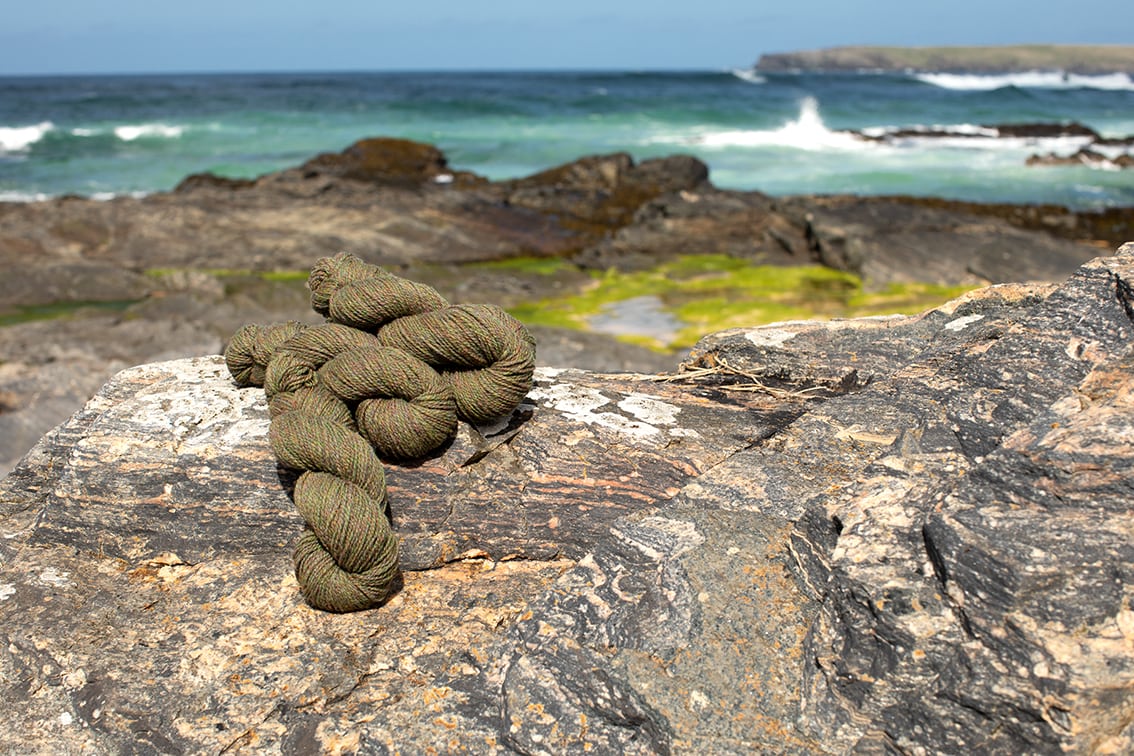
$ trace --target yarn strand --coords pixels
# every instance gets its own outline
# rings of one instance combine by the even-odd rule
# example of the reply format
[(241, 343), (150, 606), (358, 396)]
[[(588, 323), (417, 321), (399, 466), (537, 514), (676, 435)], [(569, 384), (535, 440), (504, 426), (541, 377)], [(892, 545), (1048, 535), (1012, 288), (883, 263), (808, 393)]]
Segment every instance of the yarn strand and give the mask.
[(455, 434), (459, 419), (478, 424), (511, 413), (531, 388), (536, 344), (522, 324), (494, 305), (451, 305), (431, 287), (408, 281), (345, 253), (316, 261), (308, 280), (313, 308), (328, 319), (323, 325), (309, 326), (293, 321), (269, 326), (248, 325), (235, 332), (225, 351), (226, 366), (239, 386), (262, 386), (270, 402), (270, 443), (280, 465), (300, 472), (292, 497), (306, 524), (293, 553), (296, 575), (304, 599), (315, 608), (339, 613), (381, 606), (396, 588), (398, 576), (397, 540), (387, 517), (388, 503), (383, 469), (379, 459), (418, 459), (435, 451)]

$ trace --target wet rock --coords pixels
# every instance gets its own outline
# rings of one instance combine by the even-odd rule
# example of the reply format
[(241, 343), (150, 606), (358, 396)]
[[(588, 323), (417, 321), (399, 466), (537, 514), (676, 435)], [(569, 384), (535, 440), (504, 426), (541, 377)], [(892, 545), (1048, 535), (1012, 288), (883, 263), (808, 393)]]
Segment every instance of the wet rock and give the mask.
[(32, 737), (71, 750), (241, 751), (418, 751), (428, 747), (491, 753), (568, 753), (1127, 752), (1134, 739), (1128, 716), (1134, 688), (1129, 438), (1134, 434), (1134, 250), (1091, 262), (1059, 285), (1003, 285), (980, 290), (921, 316), (768, 326), (717, 333), (695, 346), (685, 370), (663, 378), (542, 369), (528, 399), (506, 423), (462, 430), (448, 449), (421, 464), (390, 468), (392, 520), (403, 541), (404, 586), (388, 605), (365, 613), (328, 617), (301, 604), (286, 552), (300, 525), (264, 438), (268, 418), (258, 389), (236, 390), (216, 357), (147, 365), (118, 374), (85, 409), (47, 436), (0, 486), (0, 688), (0, 743), (12, 750)]
[(1071, 154), (1048, 153), (1031, 155), (1025, 160), (1027, 166), (1076, 166), (1083, 165), (1104, 169), (1117, 169), (1129, 167), (1134, 163), (1134, 159), (1128, 151), (1117, 151), (1112, 148), (1129, 148), (1134, 142), (1134, 137), (1104, 137), (1089, 127), (1078, 122), (1064, 123), (1046, 123), (1038, 122), (957, 127), (939, 126), (884, 129), (848, 132), (862, 139), (893, 144), (913, 140), (948, 139), (952, 140), (1013, 138), (1025, 140), (1032, 144), (1041, 139), (1068, 139), (1078, 146), (1078, 150)]
[(925, 127), (888, 129), (881, 131), (861, 131), (851, 132), (864, 139), (885, 142), (909, 139), (923, 139), (946, 138), (954, 139), (1005, 138), (1035, 139), (1072, 137), (1094, 142), (1102, 139), (1101, 135), (1093, 129), (1079, 122), (1061, 123), (1026, 122), (1022, 123), (988, 124), (972, 127), (929, 126)]
[(1106, 169), (1110, 168), (1115, 169), (1134, 167), (1134, 155), (1126, 153), (1111, 157), (1088, 147), (1083, 147), (1073, 154), (1067, 155), (1061, 155), (1054, 153), (1032, 155), (1026, 161), (1028, 165), (1057, 166), (1070, 166), (1083, 165)]

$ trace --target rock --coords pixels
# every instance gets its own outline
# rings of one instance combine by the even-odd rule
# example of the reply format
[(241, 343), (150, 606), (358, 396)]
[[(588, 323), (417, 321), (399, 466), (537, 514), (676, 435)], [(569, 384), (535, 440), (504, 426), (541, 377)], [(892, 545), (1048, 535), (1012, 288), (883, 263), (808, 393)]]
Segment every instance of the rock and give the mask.
[(607, 231), (626, 226), (644, 204), (664, 194), (697, 188), (708, 181), (708, 168), (701, 160), (690, 156), (677, 156), (647, 160), (637, 165), (625, 152), (609, 155), (591, 156), (505, 184), (507, 202), (511, 205), (530, 208), (558, 217), (566, 227), (578, 229), (590, 234), (597, 240)]
[(1079, 122), (1061, 123), (1026, 122), (1022, 123), (988, 124), (972, 127), (959, 127), (937, 126), (849, 132), (867, 140), (887, 142), (906, 139), (928, 139), (939, 138), (962, 139), (985, 138), (1011, 138), (1032, 139), (1074, 137), (1094, 142), (1102, 140), (1101, 135), (1093, 129)]
[(1066, 156), (1054, 153), (1030, 155), (1026, 160), (1026, 165), (1059, 166), (1072, 166), (1085, 165), (1106, 169), (1116, 169), (1134, 166), (1134, 156), (1127, 152), (1118, 153), (1112, 157), (1100, 151), (1100, 147), (1128, 147), (1134, 143), (1134, 137), (1104, 137), (1089, 127), (1076, 122), (1066, 123), (1024, 123), (989, 125), (974, 127), (921, 127), (848, 131), (863, 140), (888, 143), (899, 143), (913, 139), (943, 139), (1012, 138), (1033, 141), (1041, 139), (1070, 138), (1082, 146), (1074, 153)]
[(1044, 155), (1034, 154), (1026, 160), (1027, 165), (1055, 166), (1072, 166), (1083, 165), (1106, 169), (1117, 169), (1134, 167), (1134, 156), (1124, 153), (1114, 158), (1087, 147), (1083, 147), (1071, 155), (1061, 155), (1050, 153)]
[(335, 617), (310, 610), (299, 599), (286, 550), (300, 526), (264, 437), (268, 418), (258, 389), (236, 390), (216, 357), (148, 365), (121, 372), (87, 407), (43, 439), (0, 487), (0, 688), (0, 742), (7, 751), (33, 740), (67, 751), (450, 751), (575, 753), (1126, 752), (1134, 746), (1127, 710), (1134, 704), (1134, 551), (1129, 542), (1134, 333), (1134, 244), (1117, 256), (1088, 262), (1063, 284), (991, 286), (919, 316), (766, 326), (714, 334), (695, 346), (685, 370), (665, 378), (546, 369), (508, 423), (463, 429), (446, 451), (418, 465), (389, 468), (393, 522), (403, 541), (404, 587), (384, 608)]
[(899, 199), (836, 197), (818, 198), (794, 205), (805, 219), (813, 251), (823, 264), (858, 274), (874, 287), (893, 281), (916, 281), (950, 284), (1057, 280), (1069, 260), (1086, 261), (1096, 253), (1089, 247), (1048, 236), (1038, 236), (992, 217), (973, 215), (966, 218), (954, 211), (922, 206)]
[[(371, 263), (412, 271), (415, 279), (437, 284), (455, 301), (512, 304), (577, 293), (593, 282), (587, 269), (647, 268), (680, 254), (722, 254), (768, 264), (826, 264), (866, 274), (876, 286), (907, 279), (921, 265), (947, 283), (1027, 279), (1060, 280), (1100, 249), (1094, 245), (1128, 237), (1134, 223), (1129, 208), (1077, 214), (1062, 208), (968, 205), (910, 198), (770, 198), (757, 192), (725, 192), (712, 187), (704, 163), (686, 155), (635, 162), (626, 154), (590, 156), (523, 179), (490, 183), (449, 169), (443, 154), (431, 145), (392, 139), (366, 139), (337, 154), (320, 156), (305, 164), (249, 181), (191, 176), (174, 192), (101, 201), (69, 197), (30, 203), (0, 203), (0, 317), (17, 324), (0, 327), (0, 390), (13, 398), (0, 413), (0, 473), (9, 469), (33, 441), (76, 409), (118, 368), (172, 357), (208, 354), (243, 323), (310, 318), (300, 282), (273, 279), (272, 274), (306, 270), (313, 259), (347, 250)], [(660, 358), (607, 339), (548, 331), (545, 352), (583, 368), (657, 371)], [(576, 264), (553, 275), (529, 275), (477, 268), (475, 264), (521, 257), (562, 258)], [(22, 322), (29, 315), (60, 315), (49, 324)]]
[(806, 226), (801, 218), (787, 217), (772, 198), (757, 192), (723, 191), (703, 184), (697, 191), (685, 190), (663, 195), (643, 205), (637, 212), (632, 223), (571, 257), (572, 261), (584, 267), (603, 270), (615, 267), (621, 270), (646, 269), (682, 255), (715, 254), (750, 260), (756, 264), (805, 265), (814, 262), (806, 237)]
[(249, 188), (255, 186), (255, 180), (249, 179), (240, 179), (218, 176), (211, 173), (199, 173), (190, 175), (177, 184), (173, 191), (176, 195), (201, 190), (235, 190)]
[(475, 185), (487, 181), (469, 172), (455, 172), (449, 168), (447, 160), (442, 152), (434, 146), (405, 139), (383, 138), (371, 138), (358, 141), (342, 152), (321, 154), (303, 164), (299, 170), (307, 179), (321, 174), (362, 182), (414, 187), (430, 181), (441, 184)]

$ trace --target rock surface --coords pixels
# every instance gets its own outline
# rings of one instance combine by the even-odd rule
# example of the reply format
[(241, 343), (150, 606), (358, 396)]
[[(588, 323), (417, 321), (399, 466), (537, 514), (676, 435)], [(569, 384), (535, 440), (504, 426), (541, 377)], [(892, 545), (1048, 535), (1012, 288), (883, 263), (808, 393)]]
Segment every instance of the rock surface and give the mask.
[(403, 589), (382, 609), (334, 617), (304, 606), (291, 576), (287, 545), (300, 526), (265, 440), (266, 412), (258, 389), (236, 390), (216, 357), (149, 365), (121, 372), (80, 412), (41, 441), (0, 487), (0, 688), (0, 749), (17, 750), (32, 741), (65, 752), (385, 753), (465, 750), (480, 753), (999, 753), (1130, 752), (1134, 744), (1134, 562), (1130, 440), (1134, 435), (1134, 245), (1087, 264), (1060, 285), (1003, 285), (980, 290), (921, 316), (780, 325), (715, 333), (695, 347), (685, 371), (666, 377), (543, 369), (526, 401), (506, 423), (463, 430), (448, 450), (416, 466), (390, 468), (392, 518), (405, 543)]

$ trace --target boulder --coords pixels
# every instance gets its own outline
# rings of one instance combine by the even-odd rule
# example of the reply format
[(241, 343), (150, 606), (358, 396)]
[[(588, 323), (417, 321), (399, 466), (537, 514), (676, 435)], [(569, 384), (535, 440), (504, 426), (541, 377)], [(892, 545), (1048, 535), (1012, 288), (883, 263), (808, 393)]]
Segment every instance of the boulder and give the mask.
[(654, 199), (666, 194), (700, 187), (708, 181), (708, 168), (702, 161), (691, 156), (682, 155), (646, 160), (637, 165), (627, 153), (616, 153), (609, 155), (591, 156), (504, 184), (508, 205), (525, 207), (558, 217), (564, 226), (589, 234), (593, 240), (601, 239), (608, 232), (628, 225), (642, 206)]
[(43, 439), (0, 485), (0, 689), (0, 748), (14, 751), (33, 741), (63, 752), (393, 752), (568, 753), (1127, 752), (1134, 748), (1134, 562), (1130, 440), (1134, 435), (1134, 244), (1089, 263), (1060, 285), (1001, 285), (979, 290), (920, 316), (776, 325), (717, 333), (701, 341), (679, 373), (604, 375), (545, 368), (514, 415), (488, 427), (464, 426), (446, 450), (418, 464), (388, 467), (393, 524), (402, 541), (403, 585), (385, 607), (350, 615), (321, 614), (301, 603), (287, 549), (301, 525), (288, 500), (290, 473), (277, 467), (266, 442), (267, 414), (259, 389), (236, 389), (215, 356), (141, 366), (120, 373), (82, 410)]
[(406, 139), (388, 138), (370, 138), (357, 141), (340, 153), (324, 153), (305, 162), (298, 170), (307, 178), (324, 175), (362, 182), (414, 187), (430, 181), (443, 184), (458, 183), (463, 186), (485, 183), (484, 179), (468, 172), (456, 172), (449, 168), (445, 155), (435, 146)]

